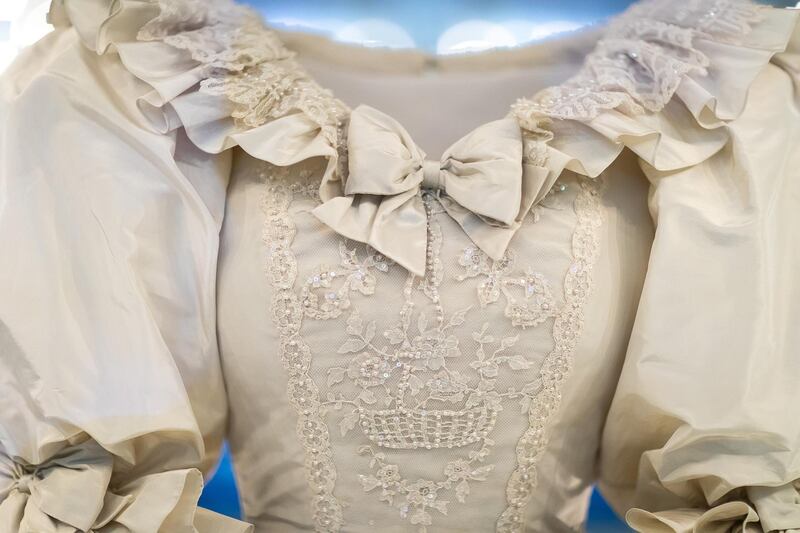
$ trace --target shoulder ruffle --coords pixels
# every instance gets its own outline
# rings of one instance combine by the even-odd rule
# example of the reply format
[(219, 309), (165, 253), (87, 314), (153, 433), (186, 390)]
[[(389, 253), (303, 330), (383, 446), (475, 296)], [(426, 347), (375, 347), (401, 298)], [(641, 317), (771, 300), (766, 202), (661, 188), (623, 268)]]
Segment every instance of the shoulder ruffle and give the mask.
[(786, 49), (797, 27), (798, 11), (761, 6), (746, 0), (693, 1), (679, 4), (666, 0), (645, 0), (637, 3), (610, 23), (606, 32), (577, 74), (565, 83), (541, 91), (533, 97), (517, 100), (511, 111), (526, 129), (547, 127), (553, 134), (548, 156), (550, 170), (559, 174), (564, 168), (593, 178), (609, 166), (625, 147), (657, 170), (668, 171), (696, 165), (718, 152), (729, 140), (725, 124), (742, 114), (751, 84), (774, 56)]
[(329, 157), (329, 172), (335, 168), (342, 125), (348, 111), (345, 105), (308, 76), (274, 32), (264, 25), (257, 13), (230, 0), (53, 0), (48, 17), (55, 26), (73, 26), (86, 46), (100, 54), (116, 52), (125, 68), (153, 89), (136, 103), (154, 129), (165, 134), (182, 127), (192, 142), (207, 153), (218, 153), (238, 145), (255, 157), (280, 165), (287, 165), (314, 156)]

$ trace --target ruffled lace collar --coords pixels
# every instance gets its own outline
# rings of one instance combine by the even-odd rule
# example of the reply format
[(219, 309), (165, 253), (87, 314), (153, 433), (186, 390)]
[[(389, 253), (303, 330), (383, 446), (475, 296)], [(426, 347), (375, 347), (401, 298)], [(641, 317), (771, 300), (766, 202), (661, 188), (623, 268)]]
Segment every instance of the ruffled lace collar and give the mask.
[[(592, 177), (601, 172), (627, 147), (649, 164), (662, 170), (694, 165), (716, 153), (728, 141), (723, 122), (735, 118), (743, 108), (750, 83), (775, 54), (785, 49), (796, 23), (796, 11), (764, 7), (747, 0), (691, 0), (677, 5), (669, 0), (641, 0), (609, 23), (577, 74), (564, 83), (516, 101), (508, 112), (535, 142), (528, 145), (528, 154), (557, 176), (564, 168)], [(217, 152), (239, 145), (256, 157), (281, 165), (320, 155), (331, 160), (321, 187), (329, 190), (346, 176), (345, 128), (350, 111), (346, 105), (312, 79), (273, 30), (253, 10), (229, 0), (53, 0), (49, 19), (57, 25), (73, 24), (86, 44), (101, 54), (114, 47), (130, 72), (152, 86), (154, 91), (140, 99), (139, 106), (157, 129), (166, 132), (183, 126), (190, 139), (207, 152)]]
[[(667, 0), (641, 0), (612, 20), (577, 75), (560, 85), (543, 90), (532, 97), (522, 97), (512, 106), (512, 113), (520, 118), (524, 126), (534, 118), (591, 120), (604, 110), (617, 109), (631, 115), (660, 111), (672, 97), (683, 77), (689, 74), (705, 75), (710, 63), (709, 57), (695, 45), (699, 39), (740, 45), (751, 31), (751, 26), (761, 20), (763, 8), (747, 0), (693, 0), (678, 6)], [(201, 82), (201, 90), (211, 93), (223, 93), (236, 105), (232, 115), (247, 127), (256, 127), (295, 109), (313, 114), (322, 126), (331, 126), (347, 118), (347, 106), (326, 89), (315, 83), (293, 58), (295, 54), (284, 45), (276, 32), (265, 25), (253, 10), (228, 0), (163, 0), (158, 3), (162, 12), (141, 27), (137, 37), (144, 41), (162, 41), (191, 53), (192, 57), (209, 69), (209, 77)]]

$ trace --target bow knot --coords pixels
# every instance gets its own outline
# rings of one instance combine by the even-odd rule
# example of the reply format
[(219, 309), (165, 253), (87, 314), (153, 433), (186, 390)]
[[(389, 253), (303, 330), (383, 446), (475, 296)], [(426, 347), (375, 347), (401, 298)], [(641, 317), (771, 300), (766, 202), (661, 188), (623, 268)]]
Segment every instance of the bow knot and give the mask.
[(26, 474), (14, 480), (13, 488), (14, 488), (21, 493), (27, 494), (31, 494), (31, 484), (35, 481), (33, 474)]
[(444, 169), (439, 161), (426, 159), (424, 160), (422, 165), (423, 173), (422, 187), (437, 190), (445, 191), (445, 182), (443, 178), (442, 172)]
[(500, 259), (513, 235), (532, 205), (546, 194), (557, 176), (543, 167), (533, 165), (523, 158), (523, 136), (518, 122), (510, 117), (490, 122), (478, 127), (445, 150), (440, 161), (429, 160), (398, 121), (375, 109), (362, 105), (352, 111), (348, 127), (348, 174), (340, 194), (330, 194), (330, 183), (320, 187), (323, 203), (312, 211), (317, 218), (342, 236), (367, 244), (417, 275), (424, 276), (427, 239), (427, 216), (420, 193), (423, 188), (437, 190), (443, 208), (462, 228), (472, 241), (492, 258)]

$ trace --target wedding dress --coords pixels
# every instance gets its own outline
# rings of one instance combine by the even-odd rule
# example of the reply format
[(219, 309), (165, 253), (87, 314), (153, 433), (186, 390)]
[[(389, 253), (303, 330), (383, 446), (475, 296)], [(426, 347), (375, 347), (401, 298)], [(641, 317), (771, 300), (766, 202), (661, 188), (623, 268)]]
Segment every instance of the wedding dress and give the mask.
[[(800, 530), (800, 280), (800, 210), (800, 31), (797, 10), (769, 8), (742, 0), (642, 0), (611, 22), (522, 48), (436, 58), (420, 52), (365, 48), (271, 28), (249, 9), (225, 0), (54, 0), (48, 17), (56, 29), (24, 52), (1, 79), (0, 170), (0, 532), (164, 532), (581, 531), (594, 484), (637, 532), (763, 532)], [(214, 467), (223, 438), (230, 442), (245, 517), (239, 522), (196, 506), (204, 476)]]

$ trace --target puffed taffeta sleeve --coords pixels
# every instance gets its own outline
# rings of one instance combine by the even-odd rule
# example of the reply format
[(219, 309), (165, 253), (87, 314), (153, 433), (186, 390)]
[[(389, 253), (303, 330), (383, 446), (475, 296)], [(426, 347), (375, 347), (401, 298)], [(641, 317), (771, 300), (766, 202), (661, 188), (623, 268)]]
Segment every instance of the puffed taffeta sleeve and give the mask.
[[(775, 55), (749, 86), (740, 114), (713, 126), (726, 134), (726, 145), (708, 159), (682, 169), (658, 170), (643, 160), (642, 167), (651, 185), (650, 209), (657, 226), (645, 283), (621, 376), (603, 434), (600, 489), (635, 530), (642, 532), (779, 532), (800, 530), (800, 230), (800, 32), (796, 27), (785, 51)], [(730, 59), (744, 66), (749, 58), (743, 54)]]
[(252, 530), (249, 525), (197, 507), (205, 472), (212, 466), (223, 436), (227, 406), (215, 338), (215, 277), (219, 233), (230, 155), (204, 153), (186, 140), (183, 129), (159, 134), (143, 117), (135, 102), (152, 88), (128, 72), (115, 54), (102, 55), (85, 47), (75, 28), (64, 26), (24, 52), (0, 81), (0, 531), (17, 533), (116, 532), (189, 532), (240, 533)]

